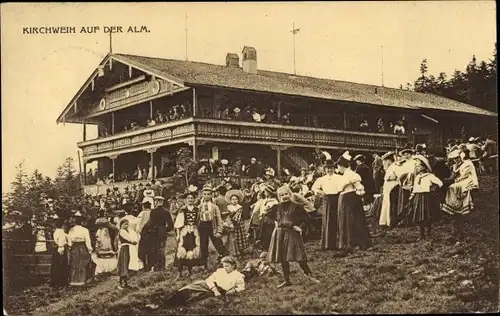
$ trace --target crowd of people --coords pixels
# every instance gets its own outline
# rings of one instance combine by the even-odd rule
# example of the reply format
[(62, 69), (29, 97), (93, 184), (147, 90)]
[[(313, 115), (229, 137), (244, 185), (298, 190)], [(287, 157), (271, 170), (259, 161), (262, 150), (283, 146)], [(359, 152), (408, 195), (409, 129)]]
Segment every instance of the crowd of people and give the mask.
[[(308, 116), (288, 110), (278, 113), (277, 108), (269, 107), (258, 107), (230, 105), (219, 105), (215, 109), (209, 108), (201, 108), (201, 117), (259, 123), (307, 126), (323, 128), (343, 128), (343, 122), (332, 123), (334, 119), (330, 118), (326, 121), (320, 116)], [(99, 137), (107, 137), (122, 132), (132, 131), (164, 123), (171, 122), (190, 117), (192, 116), (192, 104), (188, 99), (181, 103), (169, 107), (157, 108), (153, 115), (142, 122), (138, 122), (135, 120), (125, 120), (123, 122), (118, 122), (113, 133), (110, 126), (101, 126), (99, 133)], [(349, 125), (349, 129), (356, 129), (363, 132), (372, 132), (387, 133), (404, 134), (409, 130), (404, 116), (399, 119), (395, 120), (380, 117), (373, 121), (369, 118), (364, 118), (352, 119)]]
[(138, 123), (137, 121), (133, 120), (126, 120), (123, 125), (118, 126), (114, 133), (109, 129), (105, 126), (101, 126), (99, 133), (99, 137), (107, 137), (116, 134), (116, 131), (123, 132), (132, 131), (147, 127), (154, 126), (157, 124), (160, 124), (180, 120), (192, 116), (192, 106), (190, 102), (186, 100), (183, 103), (174, 105), (170, 107), (162, 109), (157, 109), (154, 116), (149, 118), (142, 123)]
[[(478, 169), (493, 173), (497, 161), (496, 144), (489, 135), (481, 148), (474, 137), (464, 144), (449, 141), (446, 158), (428, 154), (426, 144), (408, 144), (396, 152), (389, 152), (381, 156), (374, 154), (371, 167), (366, 163), (368, 159), (362, 153), (352, 157), (348, 150), (335, 160), (320, 151), (309, 169), (302, 169), (300, 175), (286, 175), (279, 179), (273, 174), (264, 172), (243, 187), (227, 180), (215, 187), (209, 181), (199, 186), (191, 185), (183, 192), (175, 192), (167, 183), (152, 181), (124, 191), (110, 190), (106, 196), (96, 197), (87, 196), (82, 211), (59, 212), (54, 218), (56, 229), (52, 235), (56, 244), (53, 257), (52, 282), (54, 286), (83, 285), (96, 274), (117, 271), (120, 277), (119, 288), (127, 288), (129, 277), (136, 271), (162, 271), (168, 266), (166, 256), (173, 253), (174, 263), (180, 279), (197, 269), (204, 271), (218, 267), (208, 278), (174, 292), (163, 304), (170, 305), (189, 301), (194, 297), (219, 296), (244, 291), (246, 282), (253, 278), (279, 273), (274, 264), (280, 264), (283, 281), (278, 288), (292, 285), (290, 274), (290, 262), (297, 262), (311, 283), (320, 283), (308, 264), (307, 250), (304, 244), (304, 230), (315, 213), (321, 214), (320, 243), (322, 251), (334, 251), (343, 256), (372, 246), (374, 237), (394, 228), (417, 226), (420, 231), (419, 241), (430, 237), (432, 226), (445, 212), (453, 217), (457, 244), (463, 239), (463, 227), (466, 215), (474, 209), (474, 191), (479, 188)], [(219, 255), (213, 262), (208, 249), (210, 241)], [(175, 238), (175, 250), (167, 247), (167, 238)], [(368, 218), (374, 219), (378, 227), (369, 227)], [(254, 258), (255, 249), (260, 255)], [(158, 304), (149, 307), (158, 308)]]

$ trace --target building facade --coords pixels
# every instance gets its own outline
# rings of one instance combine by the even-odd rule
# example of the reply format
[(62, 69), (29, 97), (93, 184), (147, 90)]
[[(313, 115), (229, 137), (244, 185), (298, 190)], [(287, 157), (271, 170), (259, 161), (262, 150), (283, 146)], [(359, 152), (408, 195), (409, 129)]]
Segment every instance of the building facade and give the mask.
[[(381, 153), (400, 148), (407, 142), (427, 144), (430, 150), (442, 151), (446, 139), (459, 135), (464, 126), (493, 126), (497, 118), (495, 114), (470, 105), (433, 95), (370, 85), (300, 76), (262, 70), (257, 68), (257, 53), (255, 48), (244, 46), (241, 67), (238, 54), (226, 54), (225, 66), (121, 54), (110, 54), (105, 57), (60, 115), (56, 122), (83, 124), (83, 140), (77, 144), (82, 151), (84, 174), (88, 162), (98, 161), (99, 173), (111, 176), (115, 186), (122, 180), (118, 174), (150, 173), (150, 179), (168, 176), (169, 164), (175, 164), (175, 152), (181, 147), (190, 147), (194, 160), (248, 158), (256, 156), (277, 167), (278, 175), (284, 166), (294, 172), (308, 165), (311, 152), (317, 148), (330, 151), (375, 152)], [(87, 139), (87, 125), (97, 125), (99, 137)], [(85, 190), (89, 193), (102, 193), (102, 188), (87, 183)], [(394, 125), (403, 125), (404, 132), (395, 133)]]

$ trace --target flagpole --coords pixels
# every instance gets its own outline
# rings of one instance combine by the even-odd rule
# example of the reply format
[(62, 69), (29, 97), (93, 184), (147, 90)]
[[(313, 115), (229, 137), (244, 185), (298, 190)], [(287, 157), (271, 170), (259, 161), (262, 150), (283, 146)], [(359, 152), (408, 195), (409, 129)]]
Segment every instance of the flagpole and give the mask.
[(291, 31), (293, 35), (293, 55), (294, 71), (294, 75), (296, 75), (296, 52), (295, 41), (295, 37), (298, 32), (301, 29), (297, 28), (296, 30), (295, 26), (294, 21), (292, 25), (292, 29)]
[(296, 75), (296, 56), (295, 39), (295, 30), (294, 21), (293, 24), (292, 28), (293, 36), (293, 55), (294, 61), (293, 59), (294, 63), (294, 75)]

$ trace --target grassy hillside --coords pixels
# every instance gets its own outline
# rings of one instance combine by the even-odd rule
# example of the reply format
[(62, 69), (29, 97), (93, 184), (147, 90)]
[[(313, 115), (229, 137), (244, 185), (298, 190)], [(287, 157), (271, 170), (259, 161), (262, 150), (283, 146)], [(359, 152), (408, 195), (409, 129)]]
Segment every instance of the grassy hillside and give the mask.
[(293, 287), (276, 289), (281, 280), (279, 276), (248, 282), (246, 291), (225, 301), (213, 298), (178, 309), (167, 309), (151, 312), (144, 309), (147, 303), (157, 303), (169, 292), (195, 280), (209, 276), (198, 272), (191, 277), (173, 284), (175, 270), (139, 275), (133, 278), (131, 284), (136, 289), (123, 291), (116, 289), (117, 278), (113, 276), (83, 289), (72, 289), (67, 293), (52, 292), (47, 286), (36, 287), (25, 293), (19, 293), (5, 299), (6, 309), (13, 315), (104, 315), (147, 314), (151, 315), (182, 314), (239, 314), (372, 313), (438, 313), (461, 312), (497, 312), (499, 307), (498, 250), (498, 177), (483, 177), (480, 181), (481, 189), (477, 197), (477, 211), (469, 216), (466, 228), (466, 241), (460, 246), (456, 246), (451, 238), (452, 224), (445, 218), (434, 227), (431, 240), (424, 242), (414, 242), (418, 236), (417, 228), (392, 230), (384, 237), (375, 238), (375, 246), (365, 251), (359, 251), (347, 257), (337, 257), (334, 252), (320, 252), (318, 242), (307, 243), (311, 267), (323, 283), (310, 285), (297, 265), (291, 264)]

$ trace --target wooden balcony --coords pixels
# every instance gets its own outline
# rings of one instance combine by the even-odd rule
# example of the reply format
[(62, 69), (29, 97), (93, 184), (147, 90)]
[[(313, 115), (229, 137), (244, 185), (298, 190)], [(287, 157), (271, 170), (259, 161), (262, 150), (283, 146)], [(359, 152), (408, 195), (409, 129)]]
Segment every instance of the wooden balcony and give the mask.
[(156, 147), (166, 146), (178, 142), (185, 142), (189, 140), (223, 142), (251, 143), (255, 144), (312, 147), (318, 146), (324, 148), (384, 151), (402, 147), (409, 137), (401, 135), (378, 133), (369, 133), (285, 125), (247, 122), (202, 118), (189, 118), (175, 122), (170, 122), (106, 137), (78, 143), (78, 147), (82, 148), (84, 157), (110, 155)]

